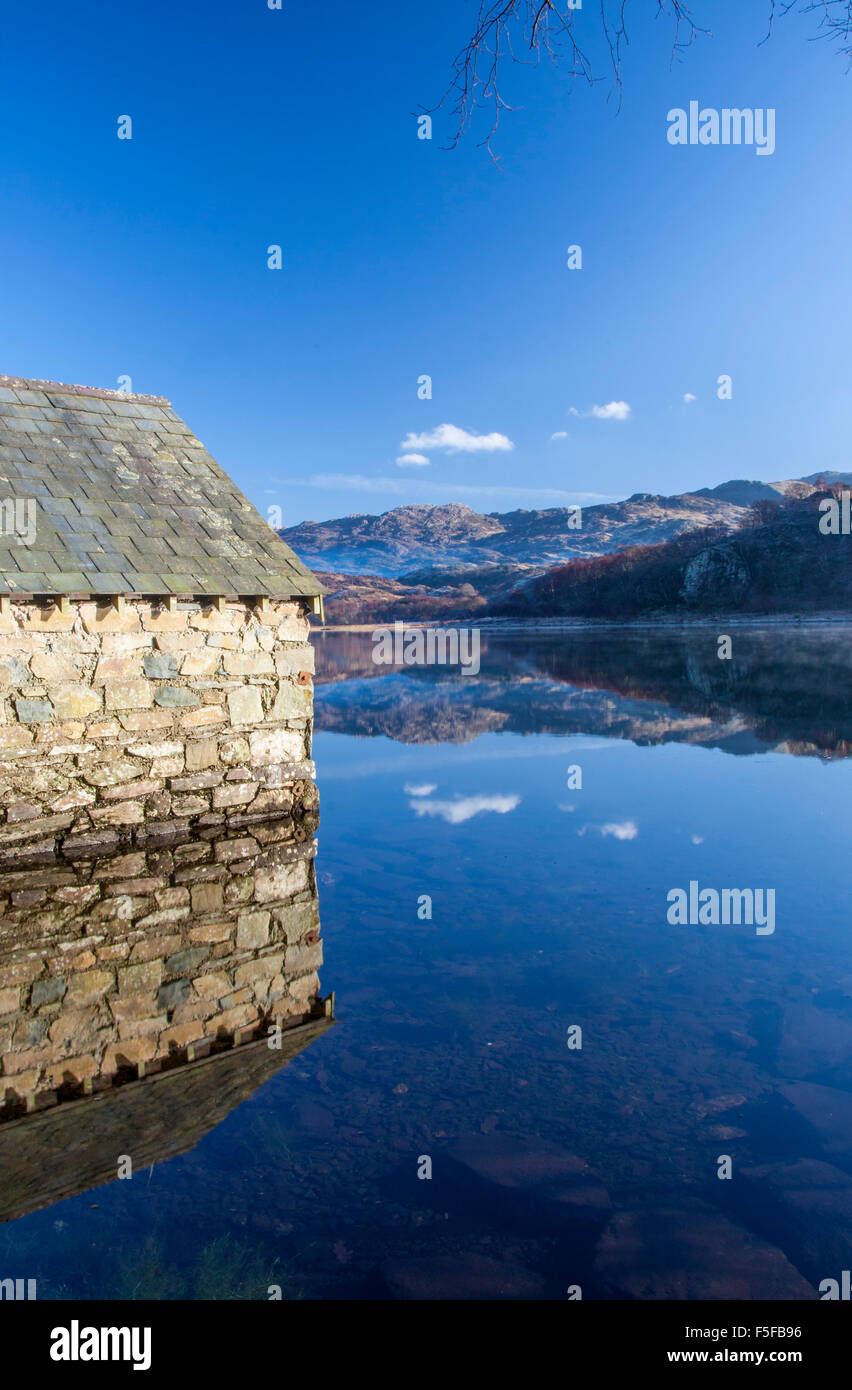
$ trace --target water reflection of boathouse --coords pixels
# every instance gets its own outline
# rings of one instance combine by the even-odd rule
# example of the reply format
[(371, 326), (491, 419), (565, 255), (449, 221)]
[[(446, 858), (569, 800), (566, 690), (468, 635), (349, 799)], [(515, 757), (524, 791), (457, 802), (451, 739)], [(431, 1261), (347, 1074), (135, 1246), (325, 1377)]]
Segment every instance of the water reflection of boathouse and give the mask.
[(271, 822), (227, 833), (219, 832), (105, 858), (30, 863), (0, 873), (0, 1030), (2, 1061), (0, 1100), (0, 1220), (7, 1221), (116, 1178), (119, 1155), (130, 1155), (135, 1169), (184, 1152), (333, 1023), (332, 1000), (320, 998), (318, 970), (322, 958), (314, 865), (315, 841), (294, 842), (287, 822)]

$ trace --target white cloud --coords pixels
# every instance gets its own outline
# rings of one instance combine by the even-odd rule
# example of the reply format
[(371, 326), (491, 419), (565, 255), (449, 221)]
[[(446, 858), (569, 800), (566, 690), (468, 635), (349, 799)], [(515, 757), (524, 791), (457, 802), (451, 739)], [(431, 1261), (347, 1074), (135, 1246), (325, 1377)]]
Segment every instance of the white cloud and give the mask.
[(694, 394), (687, 392), (683, 398), (684, 403), (689, 404), (695, 402), (697, 398)]
[(441, 801), (415, 800), (408, 803), (418, 816), (428, 816), (439, 817), (449, 824), (455, 825), (463, 823), (482, 812), (490, 811), (505, 814), (513, 810), (519, 805), (521, 798), (515, 795), (477, 795), (466, 797), (459, 797), (452, 801)]
[(559, 810), (563, 812), (570, 813), (574, 812), (575, 808), (574, 804), (561, 803), (557, 805)]
[(691, 836), (691, 841), (693, 845), (701, 845), (704, 841), (704, 837), (696, 835)]
[(557, 431), (550, 436), (551, 440), (563, 439), (568, 437), (568, 433), (565, 431)]
[(635, 839), (638, 835), (638, 828), (633, 820), (620, 823), (608, 823), (600, 827), (601, 835), (605, 837), (610, 836), (622, 841)]
[(585, 505), (622, 500), (625, 494), (605, 494), (571, 491), (555, 488), (541, 488), (504, 485), (473, 485), (422, 479), (409, 476), (405, 478), (334, 473), (330, 474), (313, 474), (307, 477), (292, 477), (276, 480), (277, 487), (307, 487), (325, 491), (349, 491), (398, 495), (410, 498), (412, 493), (428, 494), (428, 500), (434, 503), (458, 500), (463, 497), (480, 498), (503, 498), (517, 500), (518, 505), (536, 501), (550, 502), (554, 505)]
[(442, 449), (450, 454), (461, 452), (470, 453), (508, 451), (514, 448), (512, 441), (505, 435), (494, 432), (484, 435), (478, 435), (451, 424), (442, 424), (432, 431), (419, 434), (409, 433), (399, 446), (405, 451), (432, 449)]
[(417, 797), (425, 797), (431, 795), (437, 788), (437, 784), (428, 784), (418, 785), (405, 783), (404, 788), (405, 793)]
[(412, 467), (425, 466), (430, 464), (430, 459), (424, 455), (416, 453), (410, 453), (402, 455), (395, 460), (398, 467)]
[(590, 830), (596, 830), (603, 837), (611, 837), (621, 841), (627, 841), (635, 839), (638, 835), (638, 828), (633, 820), (619, 823), (609, 823), (598, 826), (584, 826), (578, 831), (578, 835), (583, 836)]
[(568, 413), (577, 418), (594, 418), (607, 421), (612, 420), (623, 421), (629, 418), (631, 411), (630, 405), (624, 401), (612, 401), (604, 405), (593, 405), (590, 411), (581, 411), (574, 407), (570, 407)]
[(603, 420), (615, 420), (622, 421), (627, 419), (631, 412), (631, 406), (625, 401), (613, 401), (605, 405), (601, 406), (596, 405), (592, 407), (592, 414), (595, 418)]

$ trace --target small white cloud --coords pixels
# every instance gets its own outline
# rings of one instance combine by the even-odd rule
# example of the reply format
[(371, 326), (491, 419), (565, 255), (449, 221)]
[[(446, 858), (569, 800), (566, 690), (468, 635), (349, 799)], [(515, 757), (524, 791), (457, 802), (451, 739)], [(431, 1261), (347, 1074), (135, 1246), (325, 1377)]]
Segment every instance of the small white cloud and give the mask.
[(578, 835), (583, 836), (590, 830), (595, 830), (603, 837), (611, 837), (621, 841), (627, 841), (635, 839), (638, 835), (638, 828), (633, 820), (619, 823), (609, 823), (597, 826), (592, 825), (584, 826), (578, 831)]
[(521, 798), (515, 795), (477, 795), (466, 797), (460, 797), (450, 801), (440, 801), (416, 800), (409, 803), (417, 815), (439, 817), (449, 824), (455, 825), (463, 823), (480, 813), (488, 811), (505, 814), (513, 810), (519, 805)]
[(425, 797), (431, 795), (437, 788), (437, 784), (428, 784), (418, 785), (405, 783), (404, 790), (406, 794), (417, 797)]
[(580, 417), (580, 411), (574, 407), (570, 407), (568, 413), (575, 417)]
[(430, 459), (423, 454), (413, 453), (408, 453), (396, 458), (396, 463), (398, 467), (416, 467), (425, 466), (430, 464)]
[(704, 841), (704, 837), (700, 836), (694, 835), (690, 838), (693, 845), (701, 845)]
[(609, 823), (600, 827), (601, 834), (605, 837), (610, 836), (621, 841), (635, 839), (638, 835), (638, 828), (633, 820), (620, 823)]
[(471, 453), (507, 451), (514, 449), (514, 444), (507, 436), (494, 432), (483, 435), (476, 434), (451, 424), (442, 424), (434, 430), (419, 434), (409, 433), (401, 443), (401, 449), (405, 452), (428, 449), (442, 449), (450, 454), (461, 452)]
[(574, 812), (575, 808), (574, 804), (558, 804), (558, 810), (565, 812), (570, 813)]
[(697, 398), (694, 394), (687, 392), (683, 398), (684, 403), (689, 404), (694, 403)]
[(623, 421), (627, 419), (632, 411), (630, 405), (624, 401), (613, 401), (603, 406), (594, 405), (591, 412), (594, 417), (601, 420), (612, 420)]
[(557, 431), (550, 436), (551, 440), (563, 439), (568, 437), (568, 433), (565, 431)]

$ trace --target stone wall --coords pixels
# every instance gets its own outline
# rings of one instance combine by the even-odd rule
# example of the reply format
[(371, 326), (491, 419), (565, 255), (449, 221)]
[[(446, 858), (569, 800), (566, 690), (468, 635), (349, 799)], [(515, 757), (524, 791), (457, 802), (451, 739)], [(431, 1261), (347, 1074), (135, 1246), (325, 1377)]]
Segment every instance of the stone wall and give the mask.
[(293, 843), (287, 823), (281, 820), (253, 826), (251, 831), (208, 831), (169, 845), (70, 862), (53, 860), (0, 873), (0, 1120), (124, 1081), (268, 1034), (274, 1020), (284, 1029), (317, 1014), (321, 958), (313, 841)]
[(265, 611), (245, 603), (211, 604), (131, 599), (118, 608), (106, 602), (12, 602), (0, 620), (0, 864), (35, 855), (96, 852), (124, 841), (155, 843), (193, 827), (235, 826), (315, 811), (317, 797), (310, 760), (313, 652), (308, 640), (307, 607), (302, 601), (268, 602)]

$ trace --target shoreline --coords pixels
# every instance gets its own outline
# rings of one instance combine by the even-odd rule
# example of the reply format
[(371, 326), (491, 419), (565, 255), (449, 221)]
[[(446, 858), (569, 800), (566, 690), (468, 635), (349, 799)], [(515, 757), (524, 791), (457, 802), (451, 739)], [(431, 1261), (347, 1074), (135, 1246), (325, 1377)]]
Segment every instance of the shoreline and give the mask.
[[(476, 628), (486, 633), (517, 632), (521, 633), (598, 630), (631, 630), (693, 628), (718, 628), (723, 624), (727, 627), (766, 628), (808, 628), (852, 626), (852, 613), (831, 612), (808, 615), (750, 615), (722, 613), (691, 617), (671, 615), (652, 618), (630, 619), (581, 618), (571, 617), (454, 619), (444, 622), (399, 620), (405, 629), (452, 629), (461, 627)], [(393, 627), (395, 619), (367, 623), (312, 625), (310, 634), (332, 632), (370, 632)]]

